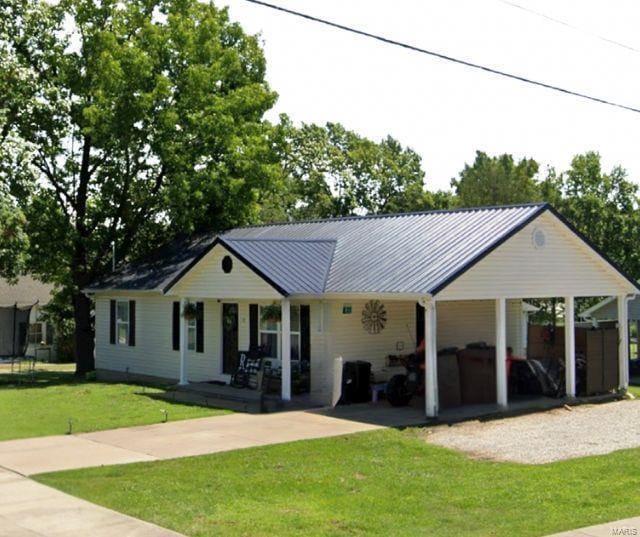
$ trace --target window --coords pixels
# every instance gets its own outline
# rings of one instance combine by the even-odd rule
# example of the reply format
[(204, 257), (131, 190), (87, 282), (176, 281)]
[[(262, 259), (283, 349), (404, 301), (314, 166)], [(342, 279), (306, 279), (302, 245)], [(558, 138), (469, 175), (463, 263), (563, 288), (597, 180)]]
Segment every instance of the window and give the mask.
[(187, 320), (187, 350), (192, 351), (196, 350), (197, 328), (197, 318), (191, 318)]
[(116, 314), (116, 333), (117, 343), (121, 345), (128, 345), (129, 341), (129, 329), (130, 325), (129, 312), (129, 301), (117, 301)]
[[(260, 324), (260, 345), (263, 346), (268, 357), (281, 359), (281, 351), (280, 347), (281, 335), (281, 322), (274, 319), (263, 319), (263, 308), (261, 305), (259, 314)], [(300, 352), (300, 307), (297, 305), (290, 306), (291, 329), (291, 360), (299, 360)], [(270, 310), (275, 307), (269, 306)], [(276, 310), (280, 311), (279, 306)]]
[(43, 326), (43, 322), (36, 322), (29, 325), (28, 332), (28, 344), (39, 345), (44, 342)]

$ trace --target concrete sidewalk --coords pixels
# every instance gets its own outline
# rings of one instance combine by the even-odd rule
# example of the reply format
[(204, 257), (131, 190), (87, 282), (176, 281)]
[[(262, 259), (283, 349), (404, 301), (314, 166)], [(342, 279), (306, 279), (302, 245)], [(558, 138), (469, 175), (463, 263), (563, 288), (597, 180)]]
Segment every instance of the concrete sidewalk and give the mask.
[(66, 494), (6, 470), (0, 468), (0, 537), (76, 537), (80, 536), (109, 537), (116, 535), (120, 537), (180, 537), (180, 534), (93, 504)]
[(555, 534), (547, 537), (600, 537), (623, 536), (636, 536), (640, 535), (640, 517), (635, 517), (616, 521), (599, 525), (587, 527)]
[(322, 438), (378, 429), (377, 425), (335, 418), (313, 412), (292, 411), (272, 414), (235, 414), (180, 421), (66, 436), (53, 436), (0, 442), (0, 466), (23, 475), (28, 475), (61, 470), (144, 461), (150, 461), (198, 455), (306, 439)]

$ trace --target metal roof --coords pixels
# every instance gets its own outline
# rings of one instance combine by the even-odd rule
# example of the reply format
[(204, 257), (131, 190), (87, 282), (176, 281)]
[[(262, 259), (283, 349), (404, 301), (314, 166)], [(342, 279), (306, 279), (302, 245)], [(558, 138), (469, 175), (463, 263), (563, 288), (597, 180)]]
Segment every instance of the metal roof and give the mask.
[(223, 245), (283, 294), (361, 293), (436, 294), (514, 234), (548, 209), (626, 278), (634, 282), (582, 236), (548, 204), (525, 204), (521, 205), (386, 215), (363, 216), (247, 227), (232, 229), (219, 236), (211, 234), (176, 243), (161, 250), (151, 259), (139, 264), (129, 266), (87, 290), (94, 291), (110, 289), (139, 290), (151, 289), (166, 291), (174, 284), (217, 244)]
[(410, 293), (420, 294), (435, 293), (460, 272), (522, 227), (547, 208), (546, 204), (528, 204), (526, 205), (360, 217), (238, 228), (223, 235), (223, 239), (302, 239), (306, 240), (329, 239), (336, 240), (336, 247), (324, 289), (324, 293)]
[(318, 294), (323, 292), (330, 267), (336, 244), (336, 240), (256, 239), (234, 239), (225, 237), (220, 242), (238, 257), (251, 266), (258, 268), (262, 276), (287, 294)]
[(151, 290), (163, 290), (196, 259), (205, 253), (215, 241), (216, 236), (211, 234), (203, 234), (197, 236), (179, 239), (158, 250), (155, 254), (141, 262), (129, 263), (116, 272), (93, 284), (84, 291), (90, 292), (106, 290), (126, 290), (130, 291)]

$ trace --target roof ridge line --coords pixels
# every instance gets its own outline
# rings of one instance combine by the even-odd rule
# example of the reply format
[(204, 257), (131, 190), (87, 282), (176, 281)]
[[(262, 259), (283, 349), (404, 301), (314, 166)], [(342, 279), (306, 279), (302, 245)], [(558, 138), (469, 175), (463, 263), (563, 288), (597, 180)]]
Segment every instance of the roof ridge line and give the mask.
[(494, 205), (445, 209), (434, 209), (422, 211), (416, 211), (389, 213), (358, 215), (312, 219), (275, 222), (259, 224), (252, 224), (230, 228), (223, 232), (225, 235), (232, 231), (244, 229), (250, 229), (270, 227), (292, 225), (360, 220), (370, 220), (388, 218), (394, 218), (438, 214), (446, 214), (495, 210), (505, 210), (518, 208), (537, 207), (545, 207), (551, 205), (547, 202), (529, 202), (504, 205)]
[(308, 243), (336, 243), (338, 239), (322, 239), (318, 238), (310, 239), (284, 238), (264, 237), (266, 238), (256, 237), (253, 238), (249, 237), (229, 237), (224, 235), (220, 237), (226, 241), (241, 242), (285, 242)]

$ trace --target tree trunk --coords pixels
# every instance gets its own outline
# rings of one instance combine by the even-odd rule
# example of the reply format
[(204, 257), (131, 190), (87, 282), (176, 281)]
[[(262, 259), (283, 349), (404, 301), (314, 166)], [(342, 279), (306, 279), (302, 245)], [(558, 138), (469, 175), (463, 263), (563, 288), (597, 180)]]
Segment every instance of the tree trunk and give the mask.
[(94, 349), (94, 332), (91, 320), (91, 300), (81, 292), (74, 294), (74, 317), (75, 323), (74, 348), (76, 363), (76, 374), (82, 374), (95, 370)]

